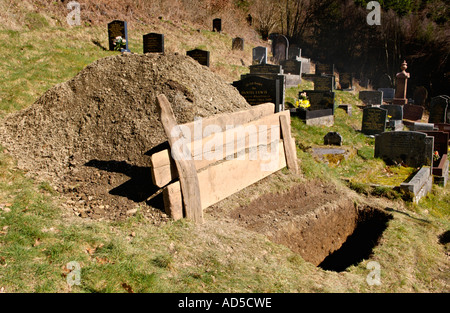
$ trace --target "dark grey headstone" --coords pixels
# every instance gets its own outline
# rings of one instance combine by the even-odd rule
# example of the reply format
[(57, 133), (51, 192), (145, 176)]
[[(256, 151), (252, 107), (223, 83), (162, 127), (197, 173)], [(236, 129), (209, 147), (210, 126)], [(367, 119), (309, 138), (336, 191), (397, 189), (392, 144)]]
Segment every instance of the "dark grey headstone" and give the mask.
[(244, 39), (240, 37), (237, 37), (232, 40), (232, 49), (235, 50), (244, 50)]
[(258, 64), (256, 65), (252, 65), (249, 67), (250, 71), (250, 74), (268, 74), (266, 73), (275, 74), (283, 74), (281, 65), (265, 64)]
[(392, 87), (393, 86), (391, 77), (388, 74), (384, 74), (379, 78), (378, 83), (378, 87), (381, 88), (387, 88), (391, 89)]
[(153, 33), (148, 33), (150, 34), (143, 35), (143, 53), (164, 53), (164, 36), (163, 34)]
[(359, 99), (362, 100), (365, 105), (380, 105), (382, 104), (383, 96), (383, 92), (381, 91), (360, 91), (359, 94)]
[(113, 21), (109, 23), (108, 24), (108, 32), (109, 50), (114, 51), (115, 49), (114, 40), (119, 36), (126, 40), (126, 47), (122, 49), (129, 52), (128, 45), (128, 40), (127, 23), (126, 21), (116, 20)]
[(449, 102), (448, 99), (442, 96), (439, 96), (431, 98), (430, 111), (428, 123), (445, 123), (447, 118), (447, 114), (448, 106)]
[(220, 18), (215, 18), (217, 19), (213, 19), (213, 32), (221, 32), (222, 30), (222, 25), (221, 21), (222, 22)]
[(421, 132), (409, 131), (400, 131), (396, 132), (385, 132), (380, 134), (375, 137), (375, 157), (383, 159), (388, 164), (400, 164), (411, 167), (430, 166), (432, 165), (432, 158), (434, 141), (433, 137)]
[(382, 91), (383, 93), (383, 100), (386, 101), (392, 101), (394, 99), (395, 95), (395, 89), (393, 88), (378, 88), (378, 91)]
[(283, 35), (278, 35), (274, 41), (273, 44), (273, 51), (274, 61), (279, 64), (281, 62), (287, 59), (288, 57), (289, 40)]
[(294, 44), (291, 44), (288, 49), (288, 60), (298, 60), (301, 56), (301, 49), (298, 45)]
[(324, 145), (334, 145), (341, 146), (343, 140), (341, 135), (337, 132), (328, 132), (324, 137)]
[(282, 104), (281, 97), (282, 93), (280, 89), (280, 84), (278, 79), (270, 79), (254, 75), (250, 75), (245, 77), (238, 81), (234, 81), (232, 85), (237, 88), (239, 92), (246, 100), (250, 105), (256, 105), (269, 102), (275, 104), (275, 112), (279, 112), (279, 111), (284, 109)]
[(403, 118), (403, 106), (399, 105), (393, 105), (395, 104), (390, 105), (381, 105), (380, 107), (387, 110), (388, 111), (388, 115), (391, 116), (390, 119), (391, 120), (402, 120)]
[(425, 87), (421, 86), (418, 86), (414, 91), (413, 97), (415, 106), (416, 105), (425, 105), (425, 103), (428, 97), (428, 91)]
[(201, 65), (210, 66), (210, 52), (208, 51), (203, 50), (199, 49), (195, 49), (193, 50), (187, 51), (187, 55), (191, 57), (201, 64)]
[(334, 64), (327, 64), (317, 63), (316, 65), (315, 74), (318, 75), (323, 75), (321, 74), (330, 75), (334, 75)]
[(417, 121), (422, 119), (424, 108), (421, 106), (414, 105), (410, 104), (407, 104), (403, 105), (403, 118), (408, 120)]
[(332, 114), (334, 114), (335, 93), (330, 91), (321, 91), (309, 90), (305, 90), (305, 91), (310, 103), (310, 107), (307, 109), (310, 111), (327, 109), (331, 109), (332, 110)]
[(252, 64), (266, 64), (267, 62), (267, 53), (268, 55), (267, 49), (266, 47), (258, 46), (252, 49)]
[(288, 74), (297, 75), (301, 75), (302, 67), (302, 62), (295, 59), (289, 59), (291, 60), (287, 60), (280, 62), (281, 67), (282, 65), (283, 73)]
[(362, 126), (361, 130), (363, 134), (369, 135), (373, 135), (382, 133), (386, 131), (387, 110), (380, 108), (374, 107), (363, 108)]
[(332, 91), (334, 88), (334, 76), (325, 76), (321, 75), (323, 76), (315, 76), (314, 79), (314, 90), (319, 91)]
[(353, 89), (353, 75), (350, 73), (339, 73), (339, 83), (341, 87), (341, 89)]

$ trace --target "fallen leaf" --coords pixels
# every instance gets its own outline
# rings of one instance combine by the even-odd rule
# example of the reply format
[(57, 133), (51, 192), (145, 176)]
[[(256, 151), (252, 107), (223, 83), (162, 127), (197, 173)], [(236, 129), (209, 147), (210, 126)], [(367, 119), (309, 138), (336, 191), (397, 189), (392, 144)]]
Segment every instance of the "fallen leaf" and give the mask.
[(123, 283), (122, 286), (128, 293), (134, 293), (134, 292), (131, 286), (125, 283)]
[(35, 247), (41, 244), (40, 239), (41, 238), (37, 238), (34, 243), (33, 246), (34, 247)]
[(104, 258), (96, 257), (97, 262), (101, 264), (103, 264), (112, 263), (106, 258)]

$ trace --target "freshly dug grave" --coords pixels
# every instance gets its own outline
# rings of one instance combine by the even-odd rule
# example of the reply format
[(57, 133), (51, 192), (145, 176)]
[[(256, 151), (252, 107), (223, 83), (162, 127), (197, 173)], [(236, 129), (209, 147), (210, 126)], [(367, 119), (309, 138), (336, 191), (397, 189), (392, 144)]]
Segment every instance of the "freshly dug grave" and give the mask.
[(369, 257), (373, 248), (384, 231), (391, 216), (384, 211), (366, 206), (357, 207), (351, 197), (339, 190), (332, 183), (324, 183), (318, 180), (314, 180), (309, 182), (296, 185), (287, 192), (275, 194), (265, 194), (248, 204), (233, 210), (228, 216), (246, 228), (264, 234), (272, 241), (287, 246), (293, 251), (300, 254), (305, 260), (324, 269), (340, 271)]
[(156, 103), (156, 96), (164, 93), (171, 103), (178, 123), (192, 122), (196, 116), (205, 117), (215, 114), (242, 110), (250, 107), (238, 91), (208, 69), (189, 57), (173, 54), (166, 55), (154, 54), (139, 55), (135, 54), (124, 54), (101, 59), (89, 65), (70, 81), (56, 85), (28, 108), (6, 117), (0, 125), (0, 142), (18, 162), (18, 167), (27, 171), (38, 179), (50, 182), (55, 189), (69, 196), (67, 203), (79, 215), (97, 218), (120, 219), (135, 211), (139, 205), (142, 213), (157, 218), (165, 216), (151, 207), (161, 207), (157, 197), (149, 200), (157, 190), (152, 183), (149, 165), (149, 154), (157, 150), (167, 139), (159, 119)]

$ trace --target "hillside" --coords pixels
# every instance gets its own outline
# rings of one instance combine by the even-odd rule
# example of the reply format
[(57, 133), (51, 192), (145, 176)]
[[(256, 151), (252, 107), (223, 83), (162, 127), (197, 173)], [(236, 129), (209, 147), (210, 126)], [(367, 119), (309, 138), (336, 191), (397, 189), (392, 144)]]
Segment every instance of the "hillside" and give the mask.
[[(308, 126), (294, 116), (291, 123), (301, 173), (293, 174), (283, 169), (205, 210), (205, 223), (199, 225), (186, 220), (172, 221), (161, 209), (161, 195), (147, 189), (150, 179), (147, 152), (165, 140), (155, 113), (154, 96), (163, 91), (175, 104), (175, 115), (180, 122), (190, 121), (195, 117), (240, 110), (249, 106), (230, 84), (249, 69), (252, 48), (259, 45), (270, 46), (245, 22), (246, 10), (238, 11), (231, 1), (198, 2), (185, 8), (186, 1), (152, 2), (148, 1), (86, 1), (81, 7), (83, 25), (70, 28), (65, 21), (67, 1), (0, 1), (0, 41), (4, 50), (0, 71), (4, 74), (0, 78), (0, 292), (149, 293), (217, 292), (282, 293), (400, 293), (404, 292), (431, 293), (449, 292), (449, 271), (450, 187), (433, 186), (432, 192), (417, 204), (405, 200), (393, 190), (369, 184), (367, 177), (382, 173), (392, 175), (385, 163), (373, 157), (374, 140), (360, 133), (362, 114), (357, 92), (336, 91), (337, 98), (353, 107), (351, 116), (341, 109), (336, 109), (334, 127)], [(106, 23), (115, 18), (128, 19), (130, 55), (108, 50)], [(323, 138), (330, 130), (339, 132), (351, 157), (324, 162), (313, 153), (314, 148), (323, 145)], [(165, 55), (143, 55), (142, 34), (156, 32), (165, 34)], [(356, 236), (342, 259), (323, 258), (337, 249), (336, 234), (344, 236), (353, 229)], [(207, 69), (185, 56), (185, 50), (200, 48), (211, 51), (211, 66)], [(302, 85), (286, 90), (286, 100), (293, 102), (300, 90), (312, 88), (312, 82), (303, 79)], [(72, 261), (81, 267), (80, 284), (69, 284), (67, 279), (74, 275)], [(245, 38), (244, 51), (231, 50), (231, 40), (237, 36)], [(212, 32), (210, 21), (217, 16), (223, 17), (223, 32)], [(375, 261), (380, 267), (380, 283), (369, 283)], [(99, 202), (100, 194), (109, 197), (107, 202)]]

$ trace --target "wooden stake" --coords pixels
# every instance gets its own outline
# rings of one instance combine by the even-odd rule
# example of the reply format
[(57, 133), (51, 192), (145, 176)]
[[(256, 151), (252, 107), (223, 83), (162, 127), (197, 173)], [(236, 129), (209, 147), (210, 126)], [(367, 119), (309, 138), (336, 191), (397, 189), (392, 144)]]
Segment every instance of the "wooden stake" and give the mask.
[[(203, 223), (203, 212), (201, 204), (200, 191), (198, 178), (196, 168), (188, 145), (185, 146), (190, 156), (178, 155), (174, 158), (179, 176), (183, 200), (186, 214), (186, 218), (190, 219), (197, 223)], [(171, 147), (179, 140), (185, 140), (182, 132), (177, 123), (171, 106), (165, 95), (162, 94), (157, 96), (158, 107), (161, 121)], [(179, 131), (175, 132), (176, 136), (172, 137), (172, 132), (178, 128)]]
[(295, 173), (298, 173), (297, 155), (296, 152), (295, 145), (292, 144), (290, 122), (287, 116), (283, 115), (279, 117), (280, 119), (281, 131), (284, 143), (284, 147), (285, 151), (287, 167)]

